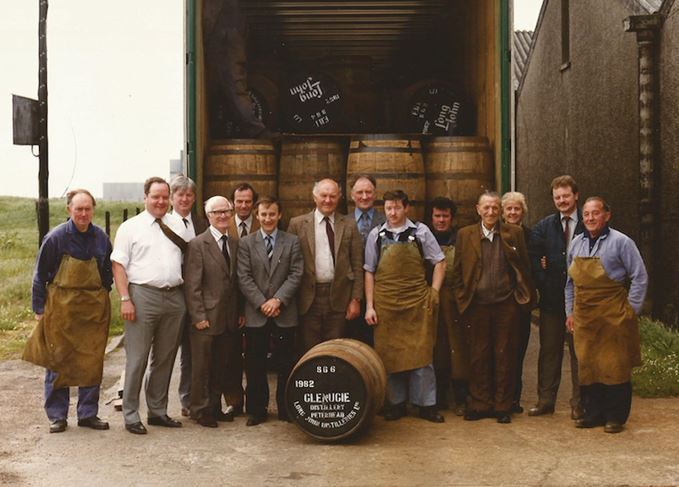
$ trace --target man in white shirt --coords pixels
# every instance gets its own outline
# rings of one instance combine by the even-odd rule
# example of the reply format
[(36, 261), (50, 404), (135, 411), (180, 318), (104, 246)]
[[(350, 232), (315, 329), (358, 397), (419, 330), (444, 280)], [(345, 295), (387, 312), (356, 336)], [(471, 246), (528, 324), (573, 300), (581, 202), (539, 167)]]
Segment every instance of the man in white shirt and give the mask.
[(149, 425), (170, 427), (180, 427), (181, 423), (167, 416), (168, 388), (186, 309), (182, 289), (182, 253), (186, 247), (186, 229), (180, 221), (168, 215), (170, 189), (168, 184), (163, 178), (151, 177), (144, 184), (144, 196), (145, 211), (123, 223), (117, 231), (111, 261), (116, 288), (121, 297), (121, 316), (125, 322), (125, 343), (126, 357), (125, 380), (123, 395), (123, 411), (126, 429), (135, 434), (147, 434), (139, 414), (139, 395), (142, 381), (148, 365), (148, 371), (145, 386)]
[(292, 218), (288, 228), (288, 232), (299, 237), (304, 259), (304, 271), (298, 297), (298, 307), (304, 350), (308, 350), (317, 344), (330, 339), (346, 337), (346, 320), (352, 320), (358, 317), (360, 312), (360, 303), (363, 296), (363, 241), (353, 218), (335, 212), (341, 195), (338, 183), (331, 179), (324, 179), (314, 184), (312, 192), (316, 207), (312, 212)]
[[(192, 212), (196, 197), (196, 185), (192, 179), (180, 174), (172, 178), (170, 182), (172, 210), (171, 216), (177, 219), (185, 226), (188, 239), (191, 240), (206, 230), (208, 226), (207, 222), (202, 218), (194, 216)], [(190, 416), (191, 364), (191, 348), (189, 334), (190, 323), (185, 322), (181, 334), (180, 377), (178, 392), (182, 408), (181, 410), (182, 416)]]
[(537, 404), (527, 412), (531, 416), (538, 416), (553, 413), (561, 380), (561, 374), (564, 351), (564, 343), (568, 343), (571, 377), (571, 419), (576, 420), (582, 417), (583, 412), (581, 404), (578, 374), (578, 365), (572, 335), (566, 333), (564, 293), (567, 277), (567, 250), (573, 238), (584, 231), (581, 213), (577, 206), (579, 193), (575, 180), (569, 174), (555, 177), (551, 184), (552, 196), (556, 211), (539, 221), (533, 228), (528, 242), (534, 280), (539, 293), (540, 323), (539, 327), (540, 347), (538, 363), (538, 397)]

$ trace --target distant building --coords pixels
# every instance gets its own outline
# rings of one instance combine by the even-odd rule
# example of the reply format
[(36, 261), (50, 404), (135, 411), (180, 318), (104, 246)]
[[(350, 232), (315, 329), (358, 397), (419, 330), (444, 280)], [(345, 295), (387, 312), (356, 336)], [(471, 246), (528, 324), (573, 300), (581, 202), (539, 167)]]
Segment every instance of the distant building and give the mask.
[(134, 182), (132, 183), (103, 183), (103, 200), (108, 201), (142, 201), (144, 198), (143, 182)]
[(607, 199), (613, 208), (612, 226), (635, 238), (650, 272), (654, 314), (670, 324), (678, 323), (679, 287), (674, 284), (679, 278), (679, 208), (676, 189), (679, 185), (679, 107), (676, 99), (679, 82), (679, 3), (672, 0), (544, 0), (523, 75), (517, 89), (515, 163), (517, 189), (526, 194), (530, 208), (528, 224), (554, 211), (548, 185), (555, 175), (569, 173), (579, 182), (582, 203), (589, 195), (600, 195)]

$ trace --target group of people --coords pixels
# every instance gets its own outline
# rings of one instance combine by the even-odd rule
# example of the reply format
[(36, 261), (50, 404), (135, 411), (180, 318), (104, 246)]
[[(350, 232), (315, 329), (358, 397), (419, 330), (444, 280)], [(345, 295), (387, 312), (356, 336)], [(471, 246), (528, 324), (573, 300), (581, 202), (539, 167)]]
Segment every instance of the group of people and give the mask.
[(87, 190), (74, 190), (67, 195), (68, 221), (52, 230), (40, 245), (33, 282), (33, 307), (38, 323), (26, 346), (25, 359), (45, 367), (45, 406), (52, 433), (67, 429), (69, 386), (79, 386), (78, 425), (101, 430), (110, 426), (98, 417), (99, 390), (110, 311), (109, 294), (113, 281), (120, 296), (126, 357), (123, 405), (125, 428), (133, 434), (147, 434), (138, 402), (144, 379), (148, 425), (181, 428), (181, 422), (167, 415), (169, 383), (177, 350), (181, 347), (179, 393), (182, 414), (209, 428), (247, 412), (247, 426), (255, 426), (268, 419), (269, 389), (266, 370), (272, 365), (277, 374), (276, 400), (278, 420), (290, 421), (284, 399), (285, 385), (297, 357), (321, 342), (336, 338), (354, 338), (374, 347), (387, 369), (388, 389), (383, 414), (387, 421), (407, 416), (409, 403), (423, 420), (445, 422), (439, 410), (451, 407), (468, 421), (494, 417), (498, 423), (510, 423), (513, 414), (521, 413), (522, 365), (528, 342), (533, 309), (539, 305), (538, 402), (527, 412), (531, 417), (553, 413), (560, 383), (564, 343), (568, 344), (571, 366), (571, 416), (578, 428), (604, 426), (605, 432), (620, 432), (631, 410), (631, 369), (640, 363), (638, 323), (648, 278), (635, 242), (608, 226), (612, 211), (602, 197), (589, 197), (580, 210), (578, 186), (570, 175), (555, 178), (550, 188), (557, 211), (539, 221), (531, 231), (523, 222), (528, 208), (523, 194), (484, 192), (475, 206), (481, 222), (456, 229), (456, 203), (444, 196), (429, 201), (429, 225), (408, 219), (409, 196), (399, 189), (384, 192), (384, 213), (374, 207), (378, 186), (372, 175), (359, 175), (352, 184), (353, 213), (344, 216), (336, 210), (342, 195), (337, 181), (324, 178), (313, 185), (314, 211), (291, 219), (286, 231), (279, 228), (284, 209), (276, 197), (260, 197), (249, 183), (238, 184), (231, 197), (213, 196), (204, 203), (205, 222), (194, 211), (196, 185), (184, 175), (167, 182), (154, 176), (144, 183), (144, 211), (119, 226), (113, 247), (103, 231), (92, 223), (95, 200)]

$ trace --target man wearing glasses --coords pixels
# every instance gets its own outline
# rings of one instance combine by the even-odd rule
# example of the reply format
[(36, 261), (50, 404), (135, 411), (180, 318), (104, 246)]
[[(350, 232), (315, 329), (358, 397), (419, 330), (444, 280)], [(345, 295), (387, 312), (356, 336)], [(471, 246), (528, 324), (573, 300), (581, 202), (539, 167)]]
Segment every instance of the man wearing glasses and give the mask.
[(230, 201), (221, 196), (214, 196), (205, 202), (205, 211), (210, 225), (208, 229), (190, 242), (185, 267), (185, 284), (184, 289), (191, 326), (190, 333), (192, 364), (192, 383), (190, 405), (191, 416), (201, 425), (207, 427), (217, 427), (217, 421), (231, 421), (232, 415), (221, 412), (221, 398), (228, 380), (228, 361), (233, 349), (233, 341), (240, 339), (238, 320), (238, 296), (236, 270), (237, 242), (227, 235), (229, 223), (233, 215), (233, 207)]

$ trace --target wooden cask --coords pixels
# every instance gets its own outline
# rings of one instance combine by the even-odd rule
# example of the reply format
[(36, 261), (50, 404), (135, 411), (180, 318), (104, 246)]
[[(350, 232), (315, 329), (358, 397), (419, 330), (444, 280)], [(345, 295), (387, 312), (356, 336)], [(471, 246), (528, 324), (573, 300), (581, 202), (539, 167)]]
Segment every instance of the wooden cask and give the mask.
[(208, 150), (204, 176), (205, 199), (218, 194), (229, 198), (233, 190), (239, 183), (246, 182), (250, 183), (260, 195), (277, 195), (277, 163), (275, 143), (271, 140), (265, 139), (228, 139), (213, 141)]
[[(343, 189), (345, 180), (346, 140), (338, 137), (285, 137), (281, 143), (280, 164), (280, 174), (278, 184), (278, 195), (283, 208), (283, 227), (286, 228), (290, 218), (307, 213), (315, 208), (312, 193), (313, 184), (321, 179), (328, 178), (334, 179)], [(343, 212), (345, 208), (341, 200), (337, 210)]]
[[(347, 180), (349, 185), (360, 174), (370, 174), (376, 179), (377, 189), (376, 207), (383, 208), (384, 203), (382, 197), (386, 191), (400, 189), (406, 192), (410, 201), (410, 209), (408, 215), (413, 221), (422, 221), (424, 217), (425, 189), (424, 164), (421, 146), (419, 138), (409, 137), (405, 135), (380, 134), (355, 136), (350, 144), (347, 166)], [(346, 194), (350, 194), (351, 187), (347, 187)]]
[(356, 340), (348, 339), (334, 339), (322, 343), (309, 350), (298, 362), (291, 373), (286, 387), (286, 404), (289, 416), (300, 429), (312, 437), (322, 441), (331, 442), (346, 439), (366, 431), (377, 412), (383, 405), (386, 391), (386, 373), (383, 363), (375, 351), (369, 346)]
[(435, 137), (424, 142), (426, 182), (428, 202), (436, 196), (445, 196), (450, 198), (456, 203), (458, 210), (457, 219), (458, 227), (473, 223), (478, 220), (475, 206), (480, 194), (487, 190), (494, 190), (494, 172), (493, 157), (490, 145), (486, 137)]

